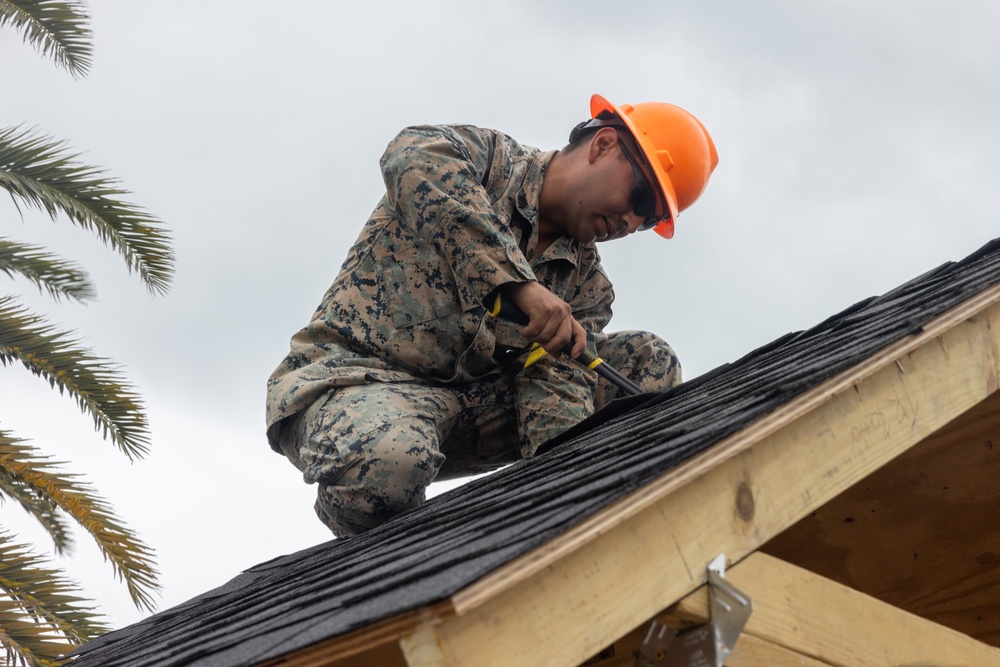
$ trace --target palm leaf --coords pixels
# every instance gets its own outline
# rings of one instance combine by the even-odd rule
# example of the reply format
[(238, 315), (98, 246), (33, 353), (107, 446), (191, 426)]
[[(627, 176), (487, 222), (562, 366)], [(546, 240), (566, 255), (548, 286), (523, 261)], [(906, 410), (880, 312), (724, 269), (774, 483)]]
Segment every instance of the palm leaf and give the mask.
[(60, 463), (48, 462), (47, 457), (35, 455), (36, 450), (8, 432), (0, 430), (0, 451), (7, 452), (10, 458), (6, 464), (0, 467), (0, 495), (6, 496), (18, 502), (26, 512), (38, 521), (53, 540), (55, 552), (59, 554), (69, 553), (73, 546), (73, 542), (69, 527), (57, 503), (40, 487), (31, 483), (30, 474), (26, 477), (22, 471), (29, 468), (35, 474), (43, 472), (45, 466), (63, 465)]
[(39, 522), (53, 541), (56, 554), (69, 554), (73, 547), (73, 540), (68, 524), (63, 518), (54, 502), (38, 493), (36, 489), (4, 471), (0, 471), (0, 494), (7, 496), (18, 502), (21, 506)]
[(138, 458), (148, 452), (149, 441), (148, 424), (140, 398), (125, 381), (122, 375), (104, 359), (94, 356), (67, 332), (58, 330), (40, 317), (32, 314), (18, 304), (12, 296), (0, 297), (0, 364), (7, 365), (19, 360), (33, 373), (47, 380), (51, 386), (74, 397), (82, 412), (93, 417), (96, 428), (131, 459)]
[(51, 57), (57, 64), (66, 68), (76, 77), (85, 76), (90, 69), (92, 55), (92, 36), (83, 2), (53, 0), (0, 0), (0, 27), (10, 25), (19, 30), (25, 41), (46, 57)]
[(23, 664), (50, 666), (61, 656), (90, 639), (108, 631), (108, 627), (100, 620), (90, 602), (76, 595), (77, 586), (65, 578), (60, 570), (48, 567), (44, 559), (32, 554), (29, 547), (15, 543), (13, 537), (5, 531), (0, 531), (0, 588), (6, 595), (0, 596), (0, 645), (6, 649), (9, 658), (13, 655), (21, 656)]
[(173, 272), (173, 253), (170, 247), (170, 236), (159, 220), (140, 207), (119, 199), (128, 192), (119, 188), (119, 181), (108, 177), (97, 168), (77, 161), (78, 154), (71, 153), (65, 143), (16, 127), (0, 129), (0, 187), (9, 191), (14, 200), (46, 212), (55, 220), (61, 212), (82, 228), (95, 232), (99, 238), (123, 257), (130, 271), (136, 272), (152, 292), (166, 293)]
[(7, 433), (0, 431), (0, 469), (18, 480), (40, 498), (46, 500), (65, 512), (91, 534), (105, 558), (110, 562), (117, 578), (125, 583), (136, 606), (152, 611), (154, 607), (152, 595), (158, 590), (156, 566), (152, 550), (141, 541), (134, 532), (124, 526), (111, 507), (101, 498), (95, 494), (90, 486), (76, 482), (77, 475), (63, 474), (55, 468), (61, 464), (37, 454), (37, 450)]
[(44, 289), (56, 300), (63, 297), (84, 301), (95, 296), (94, 289), (85, 272), (73, 263), (50, 254), (42, 247), (21, 243), (0, 237), (0, 270), (10, 276), (18, 274), (26, 278), (37, 286), (40, 291)]

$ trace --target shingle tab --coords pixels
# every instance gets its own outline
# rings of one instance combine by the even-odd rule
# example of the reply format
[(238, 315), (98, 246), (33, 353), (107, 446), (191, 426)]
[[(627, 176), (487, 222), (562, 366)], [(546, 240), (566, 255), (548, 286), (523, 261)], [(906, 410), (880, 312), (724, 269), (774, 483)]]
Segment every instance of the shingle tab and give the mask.
[(246, 667), (443, 600), (515, 558), (539, 546), (816, 385), (861, 362), (888, 345), (922, 329), (930, 320), (1000, 282), (1000, 242), (998, 238), (960, 262), (945, 264), (879, 297), (866, 299), (810, 329), (788, 335), (663, 394), (625, 399), (566, 434), (540, 455), (454, 489), (368, 533), (347, 541), (335, 540), (258, 565), (219, 588), (122, 630), (114, 631), (84, 646), (73, 664), (77, 667)]

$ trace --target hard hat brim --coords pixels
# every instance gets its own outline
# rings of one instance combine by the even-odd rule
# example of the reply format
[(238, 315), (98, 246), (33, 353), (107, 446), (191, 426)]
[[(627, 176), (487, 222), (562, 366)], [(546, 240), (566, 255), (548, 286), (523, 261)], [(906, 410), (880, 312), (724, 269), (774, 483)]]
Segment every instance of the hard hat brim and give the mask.
[(660, 236), (670, 239), (673, 235), (675, 221), (679, 212), (675, 193), (671, 182), (659, 159), (656, 158), (656, 148), (644, 129), (637, 125), (633, 119), (621, 109), (599, 94), (593, 94), (591, 100), (591, 117), (595, 118), (602, 112), (606, 111), (614, 113), (627, 127), (656, 179), (661, 193), (666, 204), (669, 217), (662, 218), (654, 229)]

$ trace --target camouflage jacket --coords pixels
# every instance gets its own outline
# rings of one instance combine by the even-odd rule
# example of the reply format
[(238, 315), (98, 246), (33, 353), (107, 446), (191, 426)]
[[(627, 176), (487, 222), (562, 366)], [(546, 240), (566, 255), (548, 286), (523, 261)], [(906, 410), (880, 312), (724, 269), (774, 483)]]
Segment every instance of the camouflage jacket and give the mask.
[(539, 403), (560, 394), (579, 398), (576, 420), (588, 416), (591, 387), (585, 372), (548, 360), (523, 370), (502, 367), (493, 357), (496, 346), (525, 346), (514, 325), (488, 316), (483, 306), (486, 298), (504, 283), (537, 280), (571, 305), (575, 316), (588, 331), (599, 334), (611, 319), (612, 285), (603, 271), (595, 244), (583, 245), (565, 236), (550, 245), (540, 257), (535, 257), (539, 196), (545, 171), (554, 153), (523, 146), (500, 132), (467, 126), (420, 126), (405, 129), (389, 144), (380, 163), (387, 190), (350, 250), (339, 274), (306, 327), (292, 337), (290, 352), (269, 378), (267, 393), (268, 440), (277, 449), (275, 425), (300, 411), (334, 387), (377, 381), (403, 381), (442, 384), (468, 383), (518, 372), (538, 375), (537, 391)]

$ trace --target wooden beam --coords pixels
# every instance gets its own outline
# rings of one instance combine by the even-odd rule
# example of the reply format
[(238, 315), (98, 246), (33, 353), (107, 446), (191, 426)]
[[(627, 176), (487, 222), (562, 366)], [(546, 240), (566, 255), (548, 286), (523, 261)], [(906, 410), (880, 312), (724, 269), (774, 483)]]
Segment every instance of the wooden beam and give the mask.
[[(729, 570), (725, 578), (753, 600), (754, 610), (736, 647), (748, 637), (754, 637), (834, 667), (893, 667), (899, 665), (974, 665), (978, 667), (1000, 666), (1000, 649), (986, 645), (965, 635), (882, 602), (806, 570), (761, 553), (755, 553)], [(702, 587), (679, 602), (668, 614), (675, 623), (690, 622), (703, 623), (708, 617), (708, 597), (706, 588)]]
[(959, 415), (996, 390), (1000, 366), (1000, 289), (992, 289), (929, 324), (922, 332), (895, 345), (756, 422), (694, 460), (665, 474), (661, 479), (602, 512), (542, 548), (516, 560), (451, 598), (457, 616), (428, 625), (447, 665), (576, 665), (705, 582), (704, 565), (720, 552), (736, 561)]
[(742, 635), (736, 645), (734, 650), (725, 663), (726, 667), (830, 667), (829, 663), (820, 661), (786, 648), (778, 644), (750, 635)]

